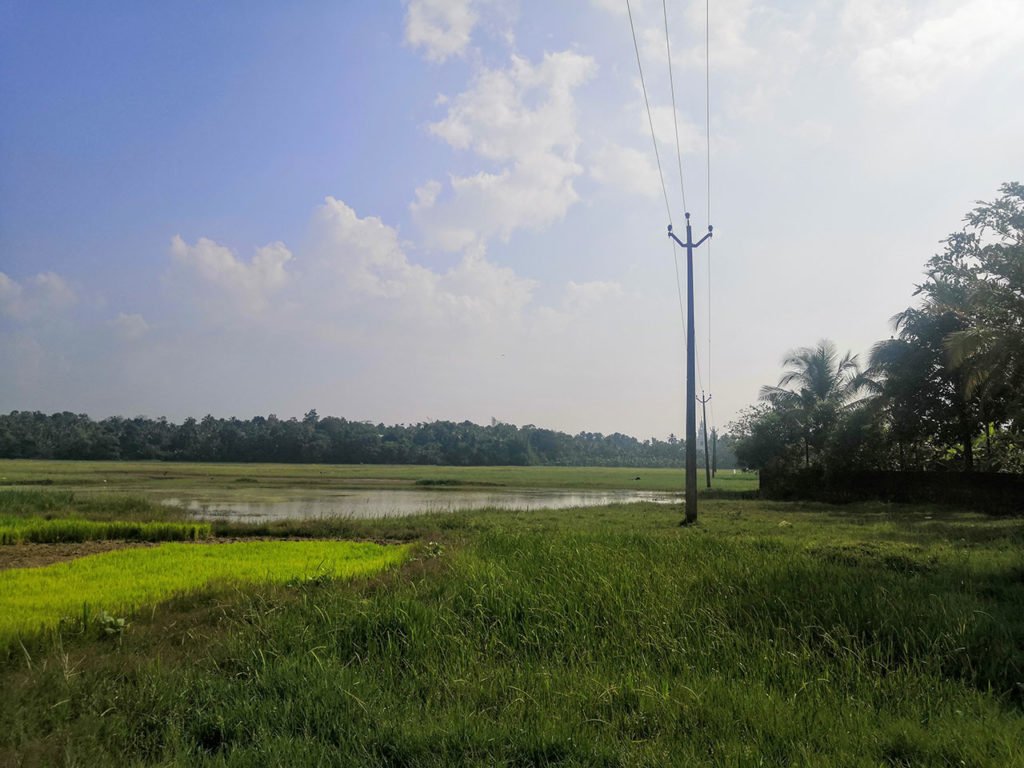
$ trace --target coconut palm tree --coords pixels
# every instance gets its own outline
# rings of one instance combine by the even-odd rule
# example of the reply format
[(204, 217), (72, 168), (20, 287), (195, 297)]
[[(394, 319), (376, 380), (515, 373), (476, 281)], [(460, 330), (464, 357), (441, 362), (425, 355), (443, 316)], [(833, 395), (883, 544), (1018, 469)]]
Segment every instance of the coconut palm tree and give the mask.
[(803, 437), (805, 466), (810, 466), (811, 449), (821, 450), (830, 431), (843, 411), (855, 406), (861, 402), (861, 395), (870, 389), (871, 379), (860, 369), (857, 357), (849, 351), (841, 356), (832, 340), (822, 339), (815, 347), (803, 347), (790, 351), (783, 360), (784, 370), (777, 386), (761, 387), (760, 398), (768, 403), (777, 411), (787, 416), (798, 426)]

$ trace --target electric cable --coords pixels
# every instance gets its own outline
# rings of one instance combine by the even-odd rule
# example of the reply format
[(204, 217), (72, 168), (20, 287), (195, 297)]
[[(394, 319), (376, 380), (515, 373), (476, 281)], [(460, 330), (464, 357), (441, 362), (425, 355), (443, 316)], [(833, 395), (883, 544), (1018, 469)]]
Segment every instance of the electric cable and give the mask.
[(679, 134), (672, 62), (666, 0), (662, 0), (663, 13), (670, 88), (672, 104), (672, 110), (679, 176), (680, 182), (683, 210), (688, 211), (686, 196)]
[(642, 69), (641, 59), (629, 0), (626, 0), (627, 9), (634, 46), (642, 90), (648, 118), (657, 165), (667, 213), (670, 225), (672, 222), (671, 208), (664, 179), (653, 121)]

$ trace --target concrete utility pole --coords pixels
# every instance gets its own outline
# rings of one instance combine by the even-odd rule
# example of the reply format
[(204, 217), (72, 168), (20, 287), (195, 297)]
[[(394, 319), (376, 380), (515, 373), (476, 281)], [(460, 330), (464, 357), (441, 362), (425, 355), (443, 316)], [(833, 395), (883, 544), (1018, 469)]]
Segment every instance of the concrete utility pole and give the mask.
[(711, 480), (712, 474), (711, 470), (710, 457), (708, 442), (708, 433), (706, 415), (706, 404), (712, 399), (709, 394), (706, 398), (702, 389), (701, 396), (698, 400), (702, 405), (702, 422), (705, 460), (706, 478), (706, 482), (707, 488), (711, 489)]
[(687, 251), (687, 337), (686, 428), (685, 447), (686, 465), (685, 476), (686, 480), (685, 491), (686, 506), (684, 524), (691, 524), (697, 521), (697, 491), (696, 436), (695, 406), (696, 402), (695, 377), (695, 355), (693, 277), (693, 249), (698, 247), (713, 235), (713, 227), (709, 225), (707, 234), (694, 244), (690, 222), (690, 214), (686, 211), (686, 242), (681, 241), (672, 231), (672, 225), (668, 225), (668, 236)]

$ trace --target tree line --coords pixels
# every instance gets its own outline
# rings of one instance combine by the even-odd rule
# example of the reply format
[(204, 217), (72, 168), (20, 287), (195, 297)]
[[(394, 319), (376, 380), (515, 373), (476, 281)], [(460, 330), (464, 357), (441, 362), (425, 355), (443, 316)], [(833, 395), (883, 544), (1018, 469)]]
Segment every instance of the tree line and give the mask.
[(852, 353), (841, 354), (831, 340), (793, 350), (784, 357), (784, 371), (777, 385), (762, 387), (759, 403), (744, 410), (729, 427), (740, 462), (746, 466), (784, 471), (813, 467), (834, 472), (850, 470), (943, 470), (1024, 472), (1024, 184), (1007, 182), (994, 202), (980, 202), (965, 218), (964, 228), (945, 239), (943, 250), (926, 263), (926, 278), (916, 291), (919, 301), (893, 318), (894, 336), (874, 344), (864, 364)]
[[(421, 464), (469, 466), (538, 465), (655, 467), (681, 467), (685, 444), (673, 436), (664, 441), (653, 438), (642, 441), (627, 435), (584, 432), (574, 435), (530, 425), (518, 426), (494, 421), (490, 426), (444, 421), (392, 426), (318, 415), (313, 409), (301, 419), (281, 419), (274, 415), (248, 419), (204, 417), (175, 424), (164, 418), (118, 417), (94, 420), (83, 414), (16, 411), (0, 416), (0, 458), (239, 462)], [(728, 439), (718, 444), (718, 466), (735, 467)]]

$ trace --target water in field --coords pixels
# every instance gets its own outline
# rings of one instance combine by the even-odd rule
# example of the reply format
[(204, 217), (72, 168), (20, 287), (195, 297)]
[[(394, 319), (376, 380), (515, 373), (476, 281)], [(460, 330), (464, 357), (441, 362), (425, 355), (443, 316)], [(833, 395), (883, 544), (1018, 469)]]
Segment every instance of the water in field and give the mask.
[(165, 499), (164, 504), (186, 508), (197, 518), (252, 522), (286, 519), (305, 519), (341, 516), (357, 518), (370, 518), (489, 508), (517, 510), (560, 509), (587, 506), (601, 506), (642, 501), (667, 504), (683, 502), (681, 497), (673, 493), (642, 491), (523, 490), (494, 492), (485, 491), (362, 490), (326, 497), (269, 502), (205, 501), (176, 498)]

